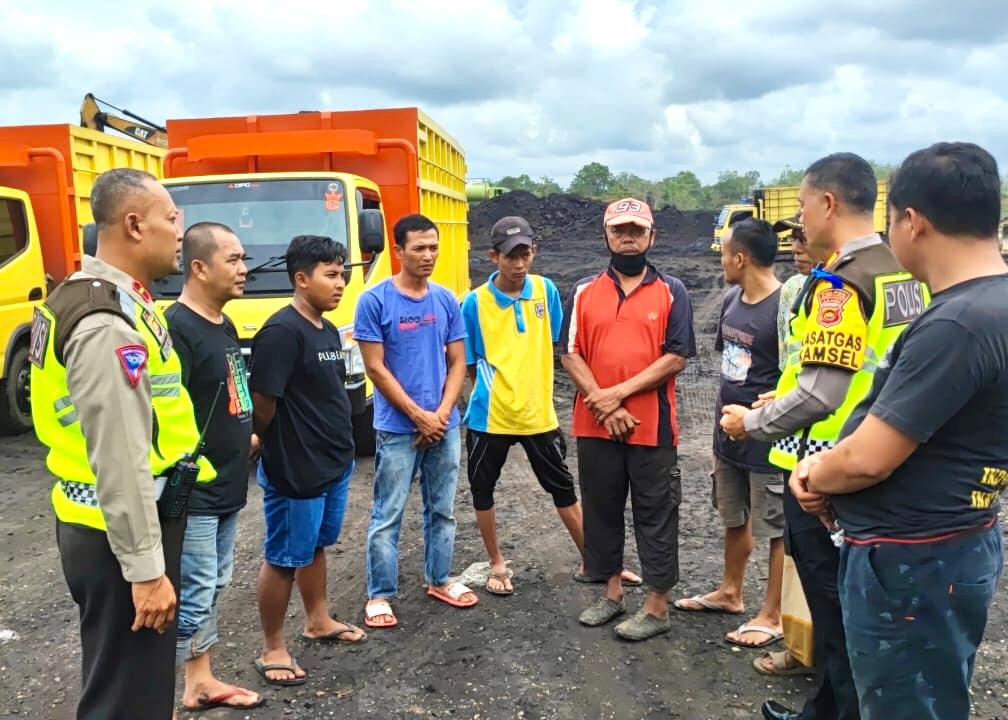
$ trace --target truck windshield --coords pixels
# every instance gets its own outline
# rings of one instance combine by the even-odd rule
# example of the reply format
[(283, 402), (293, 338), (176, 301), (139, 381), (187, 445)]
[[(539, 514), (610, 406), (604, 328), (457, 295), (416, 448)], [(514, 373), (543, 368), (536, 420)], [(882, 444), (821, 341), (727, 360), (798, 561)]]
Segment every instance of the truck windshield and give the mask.
[[(249, 269), (266, 264), (247, 281), (246, 294), (288, 294), (291, 290), (284, 262), (266, 262), (283, 255), (291, 239), (298, 235), (316, 235), (327, 236), (347, 247), (347, 212), (344, 183), (331, 179), (306, 179), (302, 180), (259, 180), (247, 182), (218, 182), (168, 186), (168, 190), (180, 212), (182, 225), (185, 229), (199, 222), (219, 222), (231, 227), (239, 237), (248, 255), (247, 265)], [(181, 292), (182, 277), (178, 274), (158, 282), (156, 289), (160, 296), (175, 297)]]
[(728, 207), (724, 207), (719, 214), (715, 224), (715, 228), (719, 229), (724, 227), (729, 217), (730, 211)]

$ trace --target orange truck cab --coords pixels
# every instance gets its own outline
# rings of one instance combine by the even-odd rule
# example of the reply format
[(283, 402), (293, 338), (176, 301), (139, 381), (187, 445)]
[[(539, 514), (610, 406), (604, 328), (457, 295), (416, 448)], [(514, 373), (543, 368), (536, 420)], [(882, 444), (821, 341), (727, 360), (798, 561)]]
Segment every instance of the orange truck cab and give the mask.
[[(372, 390), (365, 376), (362, 357), (352, 338), (355, 307), (361, 293), (399, 270), (389, 248), (392, 225), (403, 215), (422, 212), (438, 226), (440, 251), (432, 280), (452, 290), (459, 299), (469, 290), (466, 177), (465, 155), (458, 144), (418, 108), (171, 120), (167, 121), (169, 150), (164, 162), (165, 184), (181, 212), (183, 227), (207, 220), (231, 226), (245, 247), (249, 272), (243, 297), (230, 302), (224, 310), (236, 325), (244, 351), (249, 354), (253, 336), (271, 315), (290, 302), (292, 291), (283, 256), (291, 238), (300, 235), (328, 236), (347, 247), (347, 285), (340, 306), (326, 316), (340, 329), (348, 375), (347, 386), (354, 407), (354, 438), (359, 454), (374, 454)], [(177, 274), (156, 283), (155, 291), (167, 303), (181, 292), (182, 276)]]
[(35, 306), (44, 300), (52, 287), (80, 268), (82, 252), (82, 228), (93, 221), (89, 201), (93, 180), (103, 171), (117, 167), (133, 167), (160, 176), (163, 150), (138, 142), (67, 124), (0, 127), (0, 373), (0, 432), (7, 434), (25, 432), (32, 427), (30, 406), (29, 361), (30, 329)]

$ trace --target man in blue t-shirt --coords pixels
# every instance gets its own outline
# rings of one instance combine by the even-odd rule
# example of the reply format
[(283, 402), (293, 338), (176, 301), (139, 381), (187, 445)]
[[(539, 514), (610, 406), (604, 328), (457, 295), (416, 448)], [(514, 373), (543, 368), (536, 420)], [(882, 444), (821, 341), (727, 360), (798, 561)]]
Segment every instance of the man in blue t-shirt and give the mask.
[[(798, 465), (789, 484), (797, 500), (810, 515), (832, 510), (845, 540), (840, 554), (839, 587), (848, 652), (862, 718), (913, 718), (917, 720), (966, 720), (970, 713), (969, 681), (1003, 564), (1002, 532), (997, 524), (1000, 494), (1008, 484), (1008, 278), (997, 239), (1001, 186), (996, 161), (983, 148), (967, 143), (940, 143), (910, 154), (889, 182), (889, 221), (891, 248), (902, 265), (932, 289), (932, 304), (907, 328), (878, 366), (870, 393), (850, 416), (836, 449), (814, 455)], [(894, 293), (886, 296), (887, 314), (897, 318), (914, 309), (915, 298)]]
[(393, 628), (398, 622), (388, 602), (397, 596), (399, 535), (412, 480), (419, 473), (424, 513), (425, 580), (429, 596), (457, 607), (472, 607), (479, 599), (463, 583), (449, 583), (456, 524), (453, 513), (461, 450), (457, 404), (466, 373), (464, 341), (466, 334), (458, 302), (449, 290), (430, 281), (438, 255), (438, 231), (433, 222), (421, 214), (401, 217), (393, 229), (395, 255), (400, 265), (400, 272), (363, 293), (356, 311), (354, 336), (361, 349), (368, 377), (374, 382), (374, 424), (377, 442), (373, 507), (367, 542), (367, 600), (365, 624), (373, 628)]

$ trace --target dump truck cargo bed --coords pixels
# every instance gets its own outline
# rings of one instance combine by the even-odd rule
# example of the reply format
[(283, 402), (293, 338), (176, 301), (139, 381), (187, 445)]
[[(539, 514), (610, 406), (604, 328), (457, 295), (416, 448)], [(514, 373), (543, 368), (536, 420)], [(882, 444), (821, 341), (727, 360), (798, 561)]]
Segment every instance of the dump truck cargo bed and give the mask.
[(466, 181), (466, 164), (461, 146), (418, 108), (389, 109), (167, 120), (170, 150), (165, 162), (166, 177), (219, 176), (295, 172), (345, 172), (369, 179), (380, 187), (384, 214), (389, 230), (401, 216), (419, 212), (431, 218), (439, 227), (442, 261), (437, 264), (434, 279), (459, 294), (469, 288)]
[(161, 178), (161, 164), (165, 151), (139, 142), (68, 124), (0, 127), (0, 185), (24, 191), (30, 196), (42, 249), (45, 271), (57, 282), (80, 267), (80, 228), (93, 221), (89, 199), (94, 181), (99, 174), (111, 168), (128, 167), (141, 169)]

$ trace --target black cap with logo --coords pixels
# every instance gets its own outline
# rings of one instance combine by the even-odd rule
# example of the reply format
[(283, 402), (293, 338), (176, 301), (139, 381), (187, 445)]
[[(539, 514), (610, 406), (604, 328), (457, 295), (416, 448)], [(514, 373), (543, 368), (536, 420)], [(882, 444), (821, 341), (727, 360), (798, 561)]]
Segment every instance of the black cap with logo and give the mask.
[(532, 228), (524, 218), (517, 216), (507, 216), (497, 221), (491, 231), (491, 248), (506, 255), (521, 244), (532, 247), (534, 243)]
[(775, 232), (782, 232), (786, 230), (796, 230), (803, 233), (803, 227), (800, 221), (800, 214), (796, 214), (790, 217), (781, 219), (774, 223), (772, 227)]

